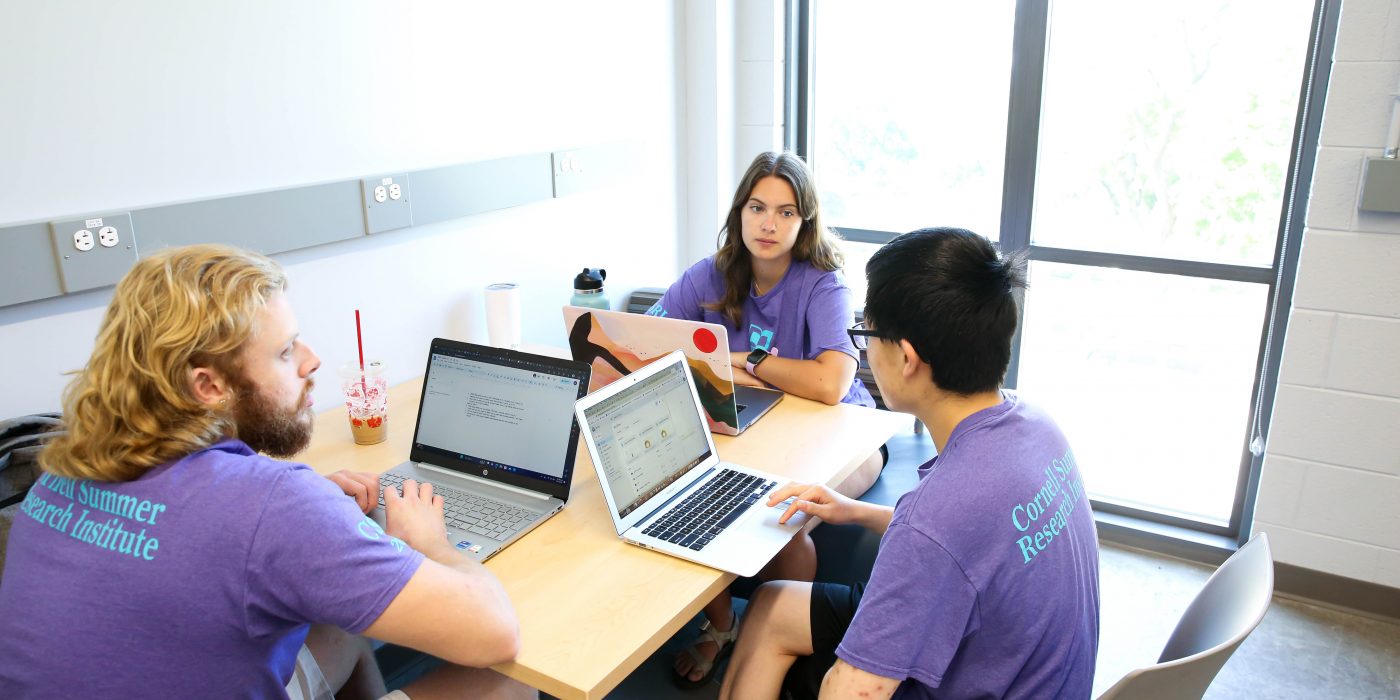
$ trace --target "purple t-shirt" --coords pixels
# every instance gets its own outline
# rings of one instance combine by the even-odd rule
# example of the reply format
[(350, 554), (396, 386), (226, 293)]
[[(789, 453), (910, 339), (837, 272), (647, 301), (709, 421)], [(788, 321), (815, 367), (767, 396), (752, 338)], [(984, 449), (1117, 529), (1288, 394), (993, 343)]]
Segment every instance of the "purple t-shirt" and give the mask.
[(1098, 638), (1099, 603), (1097, 534), (1081, 475), (1066, 439), (1049, 416), (1008, 392), (1000, 405), (977, 412), (957, 425), (939, 456), (920, 468), (920, 484), (899, 499), (859, 608), (836, 653), (851, 665), (876, 675), (903, 680), (896, 698), (1089, 698), (1092, 688)]
[(149, 471), (132, 482), (108, 483), (64, 479), (45, 474), (27, 496), (11, 530), (0, 600), (0, 698), (142, 697), (282, 697), (310, 623), (330, 623), (357, 634), (373, 623), (417, 570), (423, 555), (384, 533), (336, 485), (305, 466), (263, 458), (238, 441), (225, 441)]
[[(854, 322), (851, 293), (839, 272), (819, 270), (807, 262), (794, 260), (779, 283), (763, 295), (750, 294), (744, 303), (741, 324), (737, 329), (721, 312), (705, 308), (703, 304), (717, 302), (724, 297), (725, 281), (712, 256), (691, 265), (647, 314), (720, 324), (728, 330), (730, 351), (747, 352), (760, 348), (782, 357), (811, 360), (827, 350), (841, 351), (859, 361), (858, 352), (851, 343), (847, 330)], [(874, 399), (859, 378), (855, 378), (841, 403), (875, 407)]]

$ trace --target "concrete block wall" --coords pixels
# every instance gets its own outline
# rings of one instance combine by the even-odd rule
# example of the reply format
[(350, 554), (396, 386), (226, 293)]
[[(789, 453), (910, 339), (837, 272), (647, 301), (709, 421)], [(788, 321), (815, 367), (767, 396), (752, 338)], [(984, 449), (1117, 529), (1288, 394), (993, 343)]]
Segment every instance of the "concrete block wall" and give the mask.
[(1363, 212), (1357, 209), (1365, 157), (1381, 155), (1400, 74), (1400, 0), (1348, 0), (1343, 4), (1292, 309), (1285, 343), (1277, 398), (1256, 509), (1256, 530), (1269, 532), (1278, 561), (1400, 588), (1400, 356), (1400, 215)]
[(735, 35), (738, 60), (736, 150), (734, 164), (737, 171), (734, 179), (736, 184), (757, 153), (782, 149), (784, 125), (785, 59), (784, 51), (785, 9), (782, 0), (743, 0), (737, 7)]
[(785, 8), (783, 0), (715, 0), (685, 3), (684, 131), (686, 226), (682, 233), (679, 264), (682, 269), (715, 252), (718, 235), (732, 200), (734, 188), (757, 153), (783, 148), (785, 71), (784, 60)]

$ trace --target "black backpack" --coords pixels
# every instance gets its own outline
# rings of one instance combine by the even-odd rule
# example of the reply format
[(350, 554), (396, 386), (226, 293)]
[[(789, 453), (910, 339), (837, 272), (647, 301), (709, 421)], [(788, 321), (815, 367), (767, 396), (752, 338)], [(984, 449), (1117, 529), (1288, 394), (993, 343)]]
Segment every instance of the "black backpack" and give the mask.
[(18, 502), (23, 499), (40, 474), (37, 458), (44, 441), (63, 433), (61, 413), (41, 413), (0, 421), (0, 509)]

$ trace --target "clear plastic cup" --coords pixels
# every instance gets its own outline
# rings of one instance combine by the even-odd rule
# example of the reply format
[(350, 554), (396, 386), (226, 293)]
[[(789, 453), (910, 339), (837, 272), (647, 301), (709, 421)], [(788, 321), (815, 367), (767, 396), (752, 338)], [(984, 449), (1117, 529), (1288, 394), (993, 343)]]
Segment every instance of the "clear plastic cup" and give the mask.
[(345, 363), (339, 370), (339, 376), (345, 400), (352, 436), (357, 444), (367, 445), (380, 443), (387, 438), (388, 428), (388, 389), (384, 363), (378, 360), (366, 362), (362, 372), (358, 362)]

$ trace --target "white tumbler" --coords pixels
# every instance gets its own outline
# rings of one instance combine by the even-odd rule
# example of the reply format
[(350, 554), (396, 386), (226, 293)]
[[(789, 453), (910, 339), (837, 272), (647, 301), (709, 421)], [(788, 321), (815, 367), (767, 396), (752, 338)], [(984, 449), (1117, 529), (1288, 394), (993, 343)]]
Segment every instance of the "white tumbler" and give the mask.
[(500, 348), (518, 349), (521, 343), (521, 308), (519, 287), (513, 283), (495, 283), (487, 286), (485, 290), (485, 300), (488, 336), (490, 345)]

